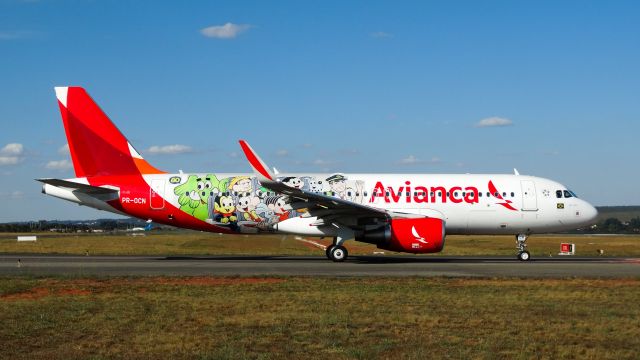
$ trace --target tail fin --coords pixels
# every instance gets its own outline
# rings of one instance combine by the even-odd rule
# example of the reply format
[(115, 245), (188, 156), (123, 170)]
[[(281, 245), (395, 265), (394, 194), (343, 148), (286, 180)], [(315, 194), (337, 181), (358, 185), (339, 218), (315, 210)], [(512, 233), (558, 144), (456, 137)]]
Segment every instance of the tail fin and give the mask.
[(75, 172), (77, 177), (86, 177), (116, 175), (155, 174), (165, 173), (147, 163), (82, 87), (56, 87), (55, 91), (59, 104)]

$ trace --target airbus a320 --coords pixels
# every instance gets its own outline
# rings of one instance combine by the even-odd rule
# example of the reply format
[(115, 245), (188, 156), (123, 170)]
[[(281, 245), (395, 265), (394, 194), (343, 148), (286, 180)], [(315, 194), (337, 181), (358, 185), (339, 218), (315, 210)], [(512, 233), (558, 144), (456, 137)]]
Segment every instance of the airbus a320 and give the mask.
[(326, 250), (326, 257), (338, 263), (349, 257), (345, 242), (351, 240), (374, 244), (384, 250), (421, 254), (442, 252), (447, 234), (466, 234), (515, 235), (518, 259), (525, 261), (530, 259), (526, 241), (530, 234), (564, 231), (592, 224), (597, 216), (597, 210), (562, 184), (545, 178), (511, 174), (281, 174), (271, 170), (245, 140), (238, 141), (253, 172), (244, 174), (231, 174), (215, 172), (169, 174), (149, 164), (81, 87), (56, 87), (55, 91), (60, 109), (75, 173), (75, 179), (40, 179), (45, 194), (97, 209), (179, 227), (216, 233), (243, 234), (285, 233), (311, 237), (329, 237), (334, 240)]

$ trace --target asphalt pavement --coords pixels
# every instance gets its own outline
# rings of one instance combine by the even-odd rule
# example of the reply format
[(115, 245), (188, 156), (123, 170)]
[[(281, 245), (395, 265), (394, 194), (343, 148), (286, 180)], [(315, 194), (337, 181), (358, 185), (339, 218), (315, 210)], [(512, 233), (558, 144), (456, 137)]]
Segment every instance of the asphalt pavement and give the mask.
[(305, 256), (94, 256), (30, 255), (0, 255), (0, 275), (75, 276), (261, 276), (269, 275), (282, 276), (336, 276), (341, 277), (364, 276), (398, 276), (494, 277), (541, 278), (557, 278), (576, 277), (599, 278), (640, 277), (640, 258), (572, 257), (535, 258), (527, 262), (518, 261), (515, 257), (438, 257), (416, 256), (350, 256), (346, 262), (336, 264), (324, 257)]

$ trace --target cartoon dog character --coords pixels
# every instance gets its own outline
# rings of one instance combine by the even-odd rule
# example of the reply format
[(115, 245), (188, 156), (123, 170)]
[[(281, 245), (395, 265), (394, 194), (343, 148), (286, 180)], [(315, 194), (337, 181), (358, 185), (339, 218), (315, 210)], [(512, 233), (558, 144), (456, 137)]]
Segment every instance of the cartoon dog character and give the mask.
[(290, 187), (298, 189), (302, 189), (304, 185), (304, 183), (300, 178), (296, 177), (284, 177), (281, 182)]
[(204, 177), (200, 177), (196, 175), (191, 175), (188, 177), (186, 182), (178, 186), (174, 189), (174, 193), (178, 196), (178, 201), (181, 210), (203, 221), (208, 218), (208, 201), (209, 197), (214, 196), (219, 192), (219, 182), (215, 175), (211, 174), (208, 174)]
[(325, 190), (325, 185), (322, 180), (319, 180), (315, 178), (310, 177), (308, 180), (309, 186), (309, 191), (313, 192), (314, 193), (323, 193)]

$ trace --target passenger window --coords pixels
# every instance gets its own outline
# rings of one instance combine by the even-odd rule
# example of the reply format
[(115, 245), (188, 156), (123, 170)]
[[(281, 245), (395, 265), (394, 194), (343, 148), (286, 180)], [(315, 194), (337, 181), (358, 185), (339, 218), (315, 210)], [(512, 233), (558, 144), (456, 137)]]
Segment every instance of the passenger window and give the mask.
[(511, 192), (510, 196), (511, 194), (511, 197), (514, 197), (515, 196), (514, 192)]
[(556, 197), (558, 198), (562, 198), (562, 190), (557, 190), (556, 193)]
[(480, 192), (478, 193), (479, 197), (482, 197), (482, 192)]

